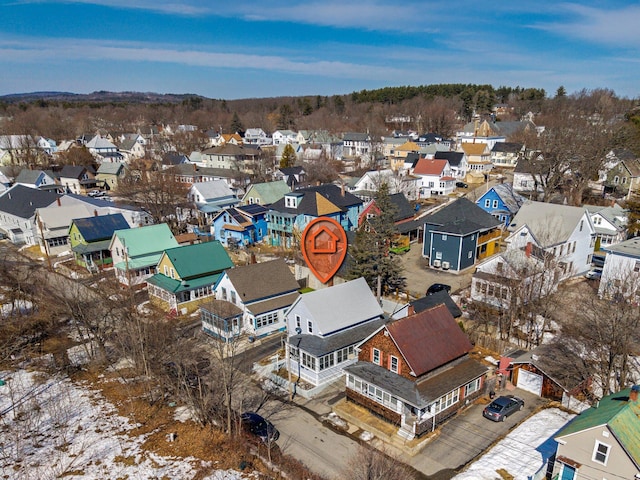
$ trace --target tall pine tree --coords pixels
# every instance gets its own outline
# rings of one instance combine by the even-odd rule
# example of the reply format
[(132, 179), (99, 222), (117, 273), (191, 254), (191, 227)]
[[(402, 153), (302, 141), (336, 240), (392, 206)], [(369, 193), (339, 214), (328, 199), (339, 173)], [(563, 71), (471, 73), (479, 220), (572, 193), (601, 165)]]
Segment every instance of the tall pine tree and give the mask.
[(396, 211), (395, 205), (391, 202), (388, 185), (384, 183), (379, 188), (375, 198), (375, 215), (371, 216), (357, 231), (354, 244), (350, 246), (351, 262), (347, 275), (349, 279), (364, 277), (371, 288), (376, 292), (379, 276), (382, 293), (390, 293), (403, 290), (406, 285), (406, 278), (402, 276), (402, 270), (396, 257), (390, 254), (389, 250), (391, 240), (397, 232), (394, 222)]

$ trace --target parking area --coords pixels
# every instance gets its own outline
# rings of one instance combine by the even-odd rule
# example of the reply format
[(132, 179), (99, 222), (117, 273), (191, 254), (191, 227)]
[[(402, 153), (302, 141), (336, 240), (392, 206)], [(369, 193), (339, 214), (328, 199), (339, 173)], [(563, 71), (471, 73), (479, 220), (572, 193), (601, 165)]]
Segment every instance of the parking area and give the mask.
[(417, 242), (411, 244), (410, 251), (398, 256), (400, 262), (407, 280), (407, 291), (412, 297), (419, 298), (425, 295), (427, 288), (434, 283), (440, 283), (452, 286), (451, 293), (453, 295), (469, 287), (471, 283), (471, 277), (475, 269), (470, 269), (458, 274), (440, 269), (432, 269), (427, 267), (427, 259), (422, 257), (422, 248), (423, 244)]

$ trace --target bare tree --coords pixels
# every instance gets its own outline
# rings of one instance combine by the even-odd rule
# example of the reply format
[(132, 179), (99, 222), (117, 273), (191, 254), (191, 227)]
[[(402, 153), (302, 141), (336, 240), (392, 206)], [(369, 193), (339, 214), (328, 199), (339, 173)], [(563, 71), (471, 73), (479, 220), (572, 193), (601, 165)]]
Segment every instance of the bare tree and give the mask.
[(639, 380), (632, 372), (632, 357), (640, 346), (640, 312), (636, 306), (622, 298), (610, 300), (602, 299), (592, 294), (572, 298), (574, 302), (579, 302), (580, 308), (572, 310), (573, 315), (567, 317), (562, 327), (562, 340), (574, 350), (581, 353), (587, 364), (595, 384), (604, 395), (617, 391)]
[(408, 467), (399, 460), (389, 455), (384, 451), (380, 451), (366, 445), (361, 445), (358, 449), (357, 453), (351, 458), (340, 478), (348, 478), (354, 480), (378, 480), (401, 479), (408, 479), (415, 478), (415, 476)]

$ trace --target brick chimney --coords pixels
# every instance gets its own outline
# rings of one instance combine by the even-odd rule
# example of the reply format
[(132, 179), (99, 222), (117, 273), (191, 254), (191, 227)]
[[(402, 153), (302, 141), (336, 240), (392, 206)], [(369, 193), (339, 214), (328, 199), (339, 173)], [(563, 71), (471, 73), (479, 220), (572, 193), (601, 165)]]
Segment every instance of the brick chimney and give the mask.
[(631, 387), (631, 390), (629, 396), (629, 402), (637, 403), (638, 401), (638, 394), (640, 391), (640, 385), (635, 385)]
[(532, 249), (532, 244), (531, 242), (527, 242), (525, 249), (525, 254), (527, 257), (531, 257)]
[(408, 307), (408, 311), (407, 316), (410, 316), (415, 314), (415, 309), (413, 305), (411, 304), (409, 304)]

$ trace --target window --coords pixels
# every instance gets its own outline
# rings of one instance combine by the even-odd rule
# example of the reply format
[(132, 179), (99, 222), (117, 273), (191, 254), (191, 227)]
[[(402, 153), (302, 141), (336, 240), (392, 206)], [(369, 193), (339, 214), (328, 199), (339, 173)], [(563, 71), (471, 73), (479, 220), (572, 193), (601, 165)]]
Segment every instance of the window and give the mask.
[(173, 280), (175, 277), (175, 272), (173, 268), (170, 268), (170, 276)]
[(307, 329), (308, 333), (313, 333), (313, 322), (310, 320), (308, 320), (307, 323)]
[(637, 273), (638, 272), (640, 272), (640, 261), (636, 261), (634, 265), (634, 269), (633, 271)]
[(390, 356), (389, 365), (390, 372), (391, 371), (395, 373), (398, 373), (399, 362), (398, 358), (394, 356)]
[(493, 208), (498, 208), (498, 200), (493, 200)]
[(596, 439), (592, 460), (599, 463), (606, 465), (610, 448), (610, 446), (600, 442)]
[(164, 275), (168, 277), (169, 275), (169, 269), (167, 265), (165, 265), (164, 268)]
[(465, 397), (466, 397), (474, 392), (478, 391), (480, 387), (480, 378), (476, 379), (465, 386), (465, 391), (464, 393)]
[(375, 364), (379, 365), (381, 360), (381, 353), (379, 349), (375, 348), (373, 348), (372, 355), (372, 362)]
[(619, 182), (619, 176), (615, 175), (617, 176), (614, 176), (613, 182), (616, 186)]
[(231, 299), (231, 303), (236, 304), (236, 293), (233, 289), (231, 292), (230, 290)]
[(471, 259), (472, 257), (472, 253), (474, 253), (470, 250), (468, 253), (468, 259)]
[(491, 204), (491, 200), (490, 199), (486, 199), (485, 202), (485, 208), (490, 208)]
[(305, 352), (302, 352), (302, 365), (312, 370), (316, 370), (316, 358), (312, 356)]
[(223, 300), (227, 300), (227, 291), (225, 287), (221, 287), (221, 295)]
[(445, 241), (447, 240), (447, 235), (445, 234), (442, 235), (442, 240)]
[(349, 359), (349, 355), (353, 355), (354, 351), (354, 347), (350, 346), (337, 351), (337, 363), (341, 363), (348, 360)]
[(459, 389), (457, 389), (444, 396), (437, 400), (433, 405), (433, 412), (437, 413), (446, 409), (458, 402), (459, 398)]
[(443, 259), (442, 258), (442, 252), (436, 252), (435, 258), (439, 260)]
[(295, 322), (296, 328), (297, 328), (301, 329), (301, 318), (300, 316), (296, 314), (295, 317)]
[(334, 365), (335, 361), (334, 355), (332, 352), (331, 354), (325, 355), (319, 358), (319, 368), (321, 371), (325, 369), (329, 368)]
[(279, 319), (278, 313), (277, 311), (271, 312), (264, 315), (256, 316), (256, 328), (260, 328), (278, 323)]

